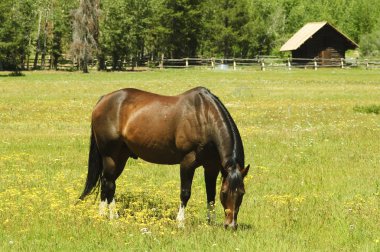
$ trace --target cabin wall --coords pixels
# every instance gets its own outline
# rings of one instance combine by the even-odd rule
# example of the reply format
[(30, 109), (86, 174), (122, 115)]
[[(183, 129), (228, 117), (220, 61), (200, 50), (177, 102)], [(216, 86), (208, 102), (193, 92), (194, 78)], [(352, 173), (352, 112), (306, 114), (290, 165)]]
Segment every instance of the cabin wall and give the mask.
[(340, 59), (345, 57), (345, 51), (351, 47), (347, 42), (346, 38), (335, 30), (335, 29), (329, 26), (325, 26), (316, 33), (310, 38), (298, 49), (292, 52), (292, 58), (305, 58), (310, 59), (314, 58), (329, 59), (334, 59), (332, 60), (320, 60), (319, 63), (325, 65), (330, 64), (335, 64), (340, 61)]

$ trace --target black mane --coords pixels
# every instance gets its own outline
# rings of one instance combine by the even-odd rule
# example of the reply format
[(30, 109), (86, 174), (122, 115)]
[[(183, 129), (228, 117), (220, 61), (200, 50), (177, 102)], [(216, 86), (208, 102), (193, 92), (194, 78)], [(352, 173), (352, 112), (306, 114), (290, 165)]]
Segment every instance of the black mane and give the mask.
[(230, 170), (227, 176), (227, 178), (229, 185), (229, 190), (234, 191), (243, 183), (243, 178), (241, 174), (238, 170), (239, 169), (234, 169)]
[(240, 165), (241, 168), (244, 168), (244, 161), (245, 159), (243, 146), (240, 134), (236, 125), (230, 114), (224, 105), (219, 99), (218, 97), (213, 94), (208, 90), (207, 89), (208, 93), (219, 109), (228, 125), (228, 129), (232, 137), (233, 143), (232, 155), (231, 160), (228, 161), (225, 168), (231, 167), (235, 167), (236, 163)]

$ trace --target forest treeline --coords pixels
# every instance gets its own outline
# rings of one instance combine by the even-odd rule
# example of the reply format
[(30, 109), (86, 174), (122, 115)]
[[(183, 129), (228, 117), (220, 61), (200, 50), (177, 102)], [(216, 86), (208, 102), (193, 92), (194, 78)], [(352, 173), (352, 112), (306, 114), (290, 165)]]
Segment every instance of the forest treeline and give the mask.
[(380, 0), (374, 0), (0, 0), (0, 70), (24, 69), (29, 68), (37, 69), (47, 64), (54, 68), (61, 59), (69, 57), (81, 61), (97, 59), (99, 68), (104, 69), (106, 60), (112, 61), (112, 68), (116, 70), (120, 68), (120, 62), (124, 60), (137, 60), (145, 58), (158, 59), (163, 53), (166, 58), (201, 57), (248, 58), (260, 55), (279, 55), (280, 46), (306, 23), (313, 21), (327, 21), (360, 45), (360, 53), (366, 56), (371, 55), (376, 56), (380, 54)]

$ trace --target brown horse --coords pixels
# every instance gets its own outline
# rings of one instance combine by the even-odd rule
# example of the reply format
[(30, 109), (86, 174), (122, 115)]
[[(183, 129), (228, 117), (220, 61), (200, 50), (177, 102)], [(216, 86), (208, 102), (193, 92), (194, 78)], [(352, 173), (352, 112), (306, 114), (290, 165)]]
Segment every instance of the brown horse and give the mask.
[(116, 217), (114, 196), (116, 187), (115, 182), (123, 170), (128, 158), (140, 158), (151, 163), (162, 164), (180, 164), (181, 191), (180, 196), (181, 202), (177, 218), (179, 225), (183, 226), (186, 205), (191, 195), (191, 188), (194, 172), (197, 167), (203, 165), (207, 193), (208, 213), (209, 223), (215, 218), (213, 214), (216, 191), (216, 181), (220, 171), (222, 175), (222, 185), (220, 193), (220, 199), (225, 211), (225, 227), (237, 228), (237, 217), (245, 190), (243, 180), (249, 169), (249, 165), (244, 168), (244, 152), (241, 137), (234, 121), (225, 107), (218, 98), (205, 88), (197, 87), (177, 96), (163, 96), (135, 89), (123, 89), (106, 95), (101, 98), (95, 107), (92, 114), (92, 129), (87, 178), (84, 190), (79, 199), (83, 200), (100, 182), (101, 192), (101, 201), (100, 210), (102, 214), (109, 203), (110, 218)]

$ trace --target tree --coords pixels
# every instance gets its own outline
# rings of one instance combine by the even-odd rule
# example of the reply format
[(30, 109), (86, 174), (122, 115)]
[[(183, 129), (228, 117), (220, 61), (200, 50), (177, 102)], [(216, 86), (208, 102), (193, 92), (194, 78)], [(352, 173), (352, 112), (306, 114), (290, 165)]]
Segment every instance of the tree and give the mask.
[(75, 58), (79, 60), (79, 65), (82, 69), (84, 73), (88, 73), (88, 63), (93, 57), (96, 51), (98, 42), (99, 32), (99, 25), (98, 21), (100, 12), (99, 9), (99, 0), (80, 0), (80, 5), (78, 9), (73, 12), (73, 33), (72, 52)]
[(202, 29), (201, 16), (202, 11), (201, 6), (201, 0), (184, 0), (180, 1), (174, 0), (166, 0), (163, 2), (164, 8), (164, 12), (161, 16), (160, 24), (167, 33), (165, 35), (164, 42), (166, 46), (166, 50), (170, 57), (175, 58), (196, 56), (199, 45), (200, 35)]
[(33, 11), (34, 7), (32, 0), (18, 1), (4, 0), (0, 2), (0, 8), (1, 10), (0, 15), (0, 69), (10, 70), (18, 72), (21, 70), (25, 69), (25, 62), (29, 54), (30, 48), (30, 41), (32, 30)]
[(373, 29), (370, 33), (363, 34), (360, 39), (360, 47), (361, 53), (365, 56), (379, 57), (380, 55), (380, 39), (379, 41), (380, 35), (380, 17), (377, 22), (377, 25), (374, 26), (377, 28)]
[(150, 58), (153, 59), (161, 57), (162, 54), (170, 55), (170, 47), (167, 43), (169, 37), (172, 32), (170, 27), (167, 25), (165, 25), (164, 19), (169, 13), (164, 3), (167, 0), (149, 0), (151, 8), (151, 15), (148, 20), (149, 24), (146, 31), (145, 46), (148, 54), (150, 54)]
[(50, 45), (47, 49), (49, 51), (51, 59), (51, 65), (53, 69), (57, 69), (59, 60), (62, 58), (62, 54), (66, 52), (68, 49), (73, 37), (73, 31), (71, 26), (72, 20), (71, 10), (75, 8), (76, 0), (67, 0), (63, 1), (57, 0), (49, 0), (52, 1), (52, 13), (51, 22), (52, 24), (51, 33), (49, 36), (51, 40)]
[(112, 60), (112, 70), (122, 70), (122, 62), (128, 55), (129, 50), (128, 37), (130, 30), (130, 18), (127, 14), (127, 6), (124, 0), (115, 0), (113, 1), (104, 1), (103, 4), (103, 16), (101, 24), (102, 32), (100, 38), (100, 43), (101, 53), (105, 55), (111, 56)]
[[(250, 33), (252, 38), (249, 46), (250, 50), (250, 56), (263, 55), (269, 55), (273, 53), (277, 53), (279, 48), (284, 41), (284, 34), (286, 31), (286, 26), (287, 8), (291, 8), (293, 11), (293, 7), (286, 6), (289, 4), (294, 4), (287, 2), (284, 7), (281, 2), (270, 2), (263, 0), (253, 0), (250, 7), (251, 25)], [(293, 30), (294, 28), (294, 24), (292, 24)]]
[(374, 28), (377, 20), (380, 14), (380, 2), (376, 0), (354, 0), (349, 6), (349, 10), (348, 14), (350, 18), (349, 23), (351, 24), (347, 28), (347, 32), (354, 41), (359, 42), (361, 35), (370, 33)]
[(38, 21), (36, 41), (36, 47), (33, 68), (37, 70), (38, 64), (39, 55), (41, 52), (41, 68), (45, 68), (45, 62), (46, 56), (48, 52), (48, 41), (50, 38), (52, 26), (52, 20), (51, 16), (52, 12), (52, 1), (40, 1), (38, 8)]
[(126, 0), (126, 14), (128, 17), (128, 27), (129, 25), (128, 33), (126, 38), (128, 46), (128, 50), (127, 55), (132, 61), (132, 69), (133, 69), (138, 60), (143, 58), (145, 53), (145, 41), (149, 35), (148, 31), (150, 30), (152, 24), (151, 20), (152, 12), (149, 0)]
[(152, 5), (152, 1), (148, 0), (116, 0), (112, 1), (103, 1), (103, 15), (101, 24), (102, 32), (100, 38), (100, 46), (102, 51), (102, 55), (105, 60), (105, 55), (111, 56), (112, 60), (112, 70), (122, 70), (122, 62), (132, 60), (132, 68), (137, 64), (138, 60), (143, 58), (145, 55), (157, 50), (156, 46), (159, 45), (158, 40), (154, 39), (157, 35), (156, 25), (159, 19), (158, 13), (153, 13)]
[(100, 0), (0, 0), (0, 69), (29, 69), (29, 56), (34, 58), (36, 67), (51, 55), (51, 66), (56, 68), (63, 55), (71, 51), (74, 60), (79, 61), (79, 65), (84, 72), (88, 71), (87, 63), (97, 56), (100, 69), (105, 69), (106, 60), (112, 58), (112, 66), (114, 70), (122, 69), (122, 62), (132, 60), (133, 65), (141, 59), (149, 57), (155, 60), (164, 54), (168, 57), (176, 58), (197, 56), (220, 57), (254, 57), (259, 54), (264, 55), (273, 55), (280, 54), (279, 47), (307, 22), (318, 21), (328, 21), (360, 45), (364, 54), (376, 54), (380, 9), (380, 1), (376, 0), (253, 0), (102, 0), (100, 5)]
[(251, 32), (249, 31), (250, 27), (250, 18), (247, 3), (245, 0), (237, 1), (239, 0), (219, 0), (215, 1), (211, 0), (207, 0), (203, 5), (204, 13), (203, 19), (204, 29), (202, 43), (202, 48), (203, 54), (214, 56), (223, 56), (224, 58), (233, 57), (246, 57), (249, 51), (248, 47), (249, 45)]

